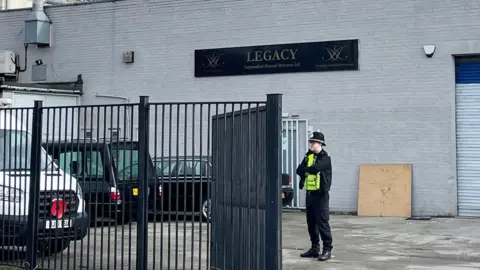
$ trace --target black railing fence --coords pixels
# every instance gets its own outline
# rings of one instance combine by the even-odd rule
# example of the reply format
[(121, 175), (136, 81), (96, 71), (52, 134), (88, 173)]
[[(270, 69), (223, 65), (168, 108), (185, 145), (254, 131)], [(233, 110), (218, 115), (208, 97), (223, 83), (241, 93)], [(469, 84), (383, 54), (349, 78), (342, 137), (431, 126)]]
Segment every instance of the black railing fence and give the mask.
[(0, 264), (15, 266), (21, 269), (205, 269), (244, 270), (281, 269), (281, 174), (280, 169), (281, 95), (271, 94), (266, 101), (240, 102), (205, 102), (153, 103), (146, 97), (140, 97), (140, 103), (76, 106), (42, 107), (41, 101), (35, 101), (33, 108), (0, 108), (0, 233), (1, 239)]

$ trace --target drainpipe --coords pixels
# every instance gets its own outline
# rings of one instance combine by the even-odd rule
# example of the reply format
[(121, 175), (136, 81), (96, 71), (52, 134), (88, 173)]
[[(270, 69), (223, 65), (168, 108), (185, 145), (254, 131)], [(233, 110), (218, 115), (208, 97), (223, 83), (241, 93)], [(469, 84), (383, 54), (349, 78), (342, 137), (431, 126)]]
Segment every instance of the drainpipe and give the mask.
[(62, 0), (46, 0), (45, 3), (48, 4), (55, 5), (59, 5), (66, 4), (66, 1)]
[(112, 98), (125, 100), (127, 104), (130, 103), (129, 100), (129, 98), (120, 96), (110, 95), (106, 95), (97, 93), (96, 92), (95, 97), (106, 98)]

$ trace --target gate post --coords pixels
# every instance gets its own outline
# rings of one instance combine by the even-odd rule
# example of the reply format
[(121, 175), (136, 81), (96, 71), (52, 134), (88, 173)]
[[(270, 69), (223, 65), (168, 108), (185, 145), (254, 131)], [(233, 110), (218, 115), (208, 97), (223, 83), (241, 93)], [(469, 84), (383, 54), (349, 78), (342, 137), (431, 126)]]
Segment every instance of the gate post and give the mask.
[(268, 94), (266, 106), (266, 169), (267, 167), (265, 187), (266, 189), (265, 232), (265, 269), (270, 270), (282, 270), (282, 221), (281, 194), (282, 190), (281, 185), (282, 174), (281, 169), (281, 149), (282, 111), (282, 94)]
[(139, 172), (138, 176), (139, 194), (137, 218), (137, 256), (136, 269), (141, 270), (147, 270), (148, 224), (148, 183), (147, 185), (148, 177), (148, 165), (147, 167), (149, 148), (148, 142), (149, 124), (149, 100), (148, 96), (141, 96), (140, 98), (138, 118), (138, 140), (139, 148), (138, 159)]
[[(42, 101), (34, 101), (32, 127), (31, 157), (30, 160), (30, 177), (28, 215), (28, 223), (27, 228), (28, 234), (26, 250), (27, 258), (26, 269), (36, 269), (37, 263), (38, 230), (39, 205), (41, 164), (41, 154), (42, 126)], [(10, 122), (13, 118), (10, 115)]]

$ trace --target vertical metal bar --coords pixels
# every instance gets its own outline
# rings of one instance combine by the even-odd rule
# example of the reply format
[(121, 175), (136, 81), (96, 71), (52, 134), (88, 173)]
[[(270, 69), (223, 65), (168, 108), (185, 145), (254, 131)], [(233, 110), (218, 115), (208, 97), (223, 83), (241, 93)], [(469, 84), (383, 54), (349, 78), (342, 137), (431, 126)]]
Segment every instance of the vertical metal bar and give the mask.
[[(229, 245), (225, 245), (228, 243), (225, 228), (225, 223), (227, 223), (231, 212), (228, 211), (228, 207), (225, 203), (229, 201), (231, 202), (230, 198), (227, 194), (226, 187), (228, 182), (230, 185), (233, 180), (227, 177), (226, 172), (228, 172), (227, 163), (225, 161), (227, 156), (226, 151), (223, 153), (221, 153), (222, 163), (221, 161), (222, 167), (222, 175), (223, 179), (222, 188), (222, 199), (221, 201), (222, 209), (226, 215), (222, 220), (221, 226), (222, 246), (224, 253), (221, 257), (223, 262), (222, 265), (223, 265), (222, 269), (228, 269), (228, 265), (225, 264), (227, 260), (231, 259), (229, 255), (230, 251)], [(222, 139), (224, 149), (226, 149), (228, 140), (227, 138), (228, 134), (227, 125), (227, 103), (225, 103), (223, 107), (223, 130), (226, 137)], [(228, 228), (232, 228), (229, 225)], [(224, 180), (227, 179), (227, 181)]]
[[(126, 243), (125, 234), (125, 226), (121, 226), (121, 231), (120, 264), (120, 269), (124, 270), (125, 264), (125, 252), (126, 248), (125, 247)], [(123, 108), (123, 115), (124, 115), (123, 119), (124, 135), (131, 135), (129, 136), (133, 141), (133, 133), (127, 134), (132, 130), (129, 128), (133, 127), (133, 123), (128, 127), (127, 117), (125, 116), (130, 108), (127, 104)], [(119, 161), (121, 155), (124, 166), (126, 163), (125, 159), (126, 145), (125, 147), (126, 141), (124, 141), (123, 144), (122, 152), (119, 151), (120, 147), (120, 143), (116, 145), (115, 153), (115, 157)], [(122, 170), (122, 174), (117, 176), (125, 182), (125, 174), (126, 170)], [(132, 238), (128, 234), (129, 240), (128, 238), (129, 247), (131, 246), (130, 239)], [(126, 213), (122, 210), (122, 218), (125, 218)], [(133, 107), (131, 111), (132, 113), (132, 117), (129, 121), (133, 121)], [(130, 267), (130, 259), (127, 266)]]
[(176, 118), (176, 148), (175, 152), (176, 156), (176, 171), (175, 187), (176, 191), (175, 198), (175, 269), (178, 269), (179, 249), (178, 243), (179, 241), (179, 230), (178, 225), (179, 211), (178, 207), (179, 203), (179, 186), (180, 188), (179, 179), (179, 162), (180, 148), (179, 144), (180, 140), (180, 105), (177, 105)]
[[(207, 220), (207, 226), (206, 253), (207, 261), (205, 270), (210, 269), (210, 254), (211, 250), (210, 247), (211, 239), (210, 230), (211, 218), (213, 210), (213, 200), (211, 194), (213, 172), (211, 167), (208, 166), (212, 161), (211, 146), (211, 135), (212, 131), (211, 122), (211, 104), (208, 104), (207, 111), (208, 109), (207, 118), (207, 132), (206, 136), (207, 142), (207, 156), (206, 154), (207, 163), (207, 169), (206, 173), (207, 179), (206, 187), (207, 191), (207, 198), (209, 199), (209, 203), (208, 214), (209, 218)], [(199, 255), (203, 254), (200, 247)], [(200, 228), (200, 235), (202, 234), (202, 230)], [(200, 241), (200, 246), (201, 248), (201, 239)]]
[(173, 126), (172, 121), (173, 105), (169, 103), (169, 123), (168, 130), (169, 134), (168, 135), (168, 161), (169, 175), (167, 187), (168, 187), (168, 197), (167, 201), (168, 203), (168, 212), (169, 218), (167, 219), (168, 221), (168, 240), (167, 259), (168, 257), (167, 265), (167, 269), (171, 269), (171, 218), (172, 192), (173, 181), (172, 176), (174, 175), (170, 174), (173, 172), (171, 165), (172, 165), (172, 130)]
[[(65, 126), (63, 127), (64, 129), (64, 140), (67, 141), (68, 133), (68, 123), (70, 123), (69, 118), (68, 120), (69, 112), (68, 107), (65, 107)], [(64, 260), (63, 251), (60, 255), (60, 264), (62, 268), (64, 264)], [(67, 177), (66, 179), (66, 174), (64, 174), (63, 177), (58, 177), (60, 178), (58, 179), (63, 178), (63, 185), (64, 187), (68, 186), (66, 185)], [(62, 224), (65, 217), (65, 215), (61, 217), (62, 222), (61, 220)], [(69, 252), (67, 249), (67, 261)], [(59, 245), (58, 241), (55, 245)], [(71, 186), (71, 182), (70, 180), (70, 184)], [(62, 119), (59, 120), (62, 121)], [(47, 160), (46, 158), (45, 162)], [(61, 186), (63, 186), (62, 185), (58, 185)], [(64, 200), (66, 199), (64, 198), (63, 198)], [(47, 165), (46, 163), (45, 166)], [(65, 197), (65, 192), (64, 195)], [(67, 264), (68, 266), (68, 261)]]
[(239, 106), (240, 115), (239, 120), (239, 129), (240, 138), (237, 138), (238, 142), (239, 149), (237, 150), (241, 154), (236, 156), (237, 158), (240, 157), (240, 162), (236, 161), (237, 165), (237, 171), (239, 175), (237, 175), (237, 180), (239, 184), (239, 191), (237, 195), (239, 199), (238, 202), (239, 202), (238, 209), (239, 214), (238, 219), (236, 241), (243, 244), (240, 248), (240, 254), (237, 259), (238, 259), (238, 263), (237, 268), (241, 270), (242, 269), (247, 269), (246, 262), (246, 254), (248, 251), (249, 246), (245, 245), (247, 241), (244, 237), (246, 234), (244, 233), (246, 226), (244, 223), (245, 217), (244, 215), (247, 203), (245, 201), (245, 196), (244, 191), (248, 190), (245, 180), (247, 176), (247, 169), (244, 163), (247, 159), (246, 156), (244, 136), (245, 132), (243, 114), (244, 114), (243, 107), (243, 103), (240, 103)]
[[(237, 135), (236, 124), (235, 119), (236, 115), (235, 108), (235, 103), (231, 103), (231, 116), (230, 139), (229, 156), (228, 158), (230, 166), (229, 170), (230, 172), (230, 188), (229, 192), (230, 210), (230, 227), (232, 230), (229, 235), (231, 239), (228, 239), (230, 243), (236, 243), (235, 234), (235, 225), (237, 216), (236, 213), (239, 206), (235, 207), (237, 202), (236, 197), (234, 191), (234, 187), (236, 183), (238, 171), (238, 164), (235, 164), (236, 160), (234, 158), (234, 148), (236, 151), (238, 146), (235, 139)], [(231, 269), (236, 269), (238, 265), (237, 260), (237, 252), (235, 252), (233, 247), (229, 245), (230, 255), (229, 253), (230, 265)]]
[[(16, 141), (18, 140), (16, 135), (15, 142), (15, 149), (14, 153), (15, 157), (19, 157), (15, 159), (14, 169), (15, 168), (24, 168), (27, 163), (22, 164), (24, 157), (22, 153), (23, 147), (22, 148), (23, 138), (25, 136), (20, 136), (19, 142)], [(13, 258), (12, 258), (14, 261), (17, 260), (16, 255), (18, 255), (20, 247), (15, 248), (14, 246)], [(18, 113), (19, 109), (14, 109), (15, 113), (15, 118), (18, 122), (19, 116), (18, 118)], [(14, 216), (21, 210), (19, 209), (14, 209)], [(20, 122), (22, 126), (23, 124), (23, 114), (20, 118)], [(21, 186), (17, 186), (15, 182), (14, 187), (15, 188), (21, 189)], [(20, 147), (20, 151), (18, 148), (18, 143), (19, 143)], [(17, 164), (18, 160), (20, 160), (20, 164)], [(20, 219), (20, 215), (19, 214), (18, 219)]]
[[(7, 156), (7, 151), (3, 151), (3, 154), (1, 158), (5, 161), (2, 170), (3, 168), (2, 173), (3, 179), (7, 179), (6, 174), (8, 166), (8, 165), (6, 161), (10, 159), (10, 158), (11, 157)], [(6, 238), (8, 234), (8, 232), (6, 232), (6, 225), (7, 227), (6, 219), (2, 219), (2, 239)], [(8, 144), (9, 146), (10, 142), (7, 143), (7, 135), (5, 131), (2, 131), (1, 135), (4, 135), (3, 143), (2, 145), (3, 149), (7, 149)], [(8, 109), (0, 109), (3, 113), (2, 118), (3, 123), (7, 123), (7, 114), (8, 114), (10, 110)], [(8, 250), (2, 249), (1, 250), (1, 257), (5, 259), (8, 255)], [(6, 210), (6, 204), (2, 204), (2, 213), (5, 213), (9, 210)], [(29, 128), (29, 126), (26, 127)]]
[[(88, 129), (90, 133), (90, 137), (88, 147), (90, 151), (93, 147), (93, 123), (94, 107), (90, 107), (89, 114), (90, 112), (89, 118), (87, 112), (89, 108), (85, 108), (84, 115), (84, 119), (85, 127), (90, 126), (84, 129), (84, 139)], [(90, 195), (88, 208), (89, 219), (93, 221), (94, 225), (97, 225), (97, 207), (94, 201), (95, 199), (97, 190), (92, 189), (90, 191)], [(92, 232), (94, 237), (96, 233), (95, 228), (92, 228), (87, 235), (87, 252), (86, 256), (87, 260), (86, 268), (90, 270), (90, 262), (91, 242), (92, 244), (91, 237)], [(87, 140), (84, 140), (82, 149), (85, 149), (87, 146)], [(85, 186), (90, 185), (85, 182), (87, 181), (86, 177), (82, 177)], [(87, 118), (89, 121), (89, 125), (87, 125)], [(82, 157), (78, 154), (77, 155), (78, 157)], [(91, 193), (93, 193), (93, 199), (91, 194)], [(93, 239), (93, 244), (95, 241)], [(93, 264), (93, 268), (95, 267)], [(83, 160), (80, 161), (83, 162)], [(95, 243), (94, 247), (95, 249)]]
[[(192, 214), (191, 225), (191, 229), (190, 252), (190, 257), (191, 259), (190, 264), (190, 268), (194, 270), (194, 257), (193, 255), (195, 250), (194, 248), (195, 232), (194, 234), (195, 226), (195, 215), (194, 217), (196, 200), (195, 194), (197, 191), (195, 187), (196, 183), (195, 182), (197, 177), (196, 173), (195, 146), (195, 109), (196, 105), (194, 103), (192, 106), (192, 126), (191, 133), (192, 141), (191, 145), (192, 155), (192, 173), (191, 177), (192, 180), (190, 184), (191, 186), (191, 192), (192, 196), (191, 201), (191, 207)], [(200, 256), (199, 259), (199, 267), (201, 267), (202, 260)], [(186, 234), (186, 226), (185, 228), (184, 237)], [(201, 174), (200, 176), (200, 186), (201, 184)], [(202, 216), (200, 216), (200, 224), (201, 222)], [(201, 160), (198, 160), (200, 166)], [(200, 105), (200, 109), (201, 107), (203, 105)], [(202, 214), (202, 211), (199, 212)], [(186, 145), (185, 148), (186, 150)], [(186, 204), (185, 207), (186, 209)]]
[[(119, 129), (118, 125), (114, 125), (113, 112), (114, 106), (110, 104), (109, 108), (110, 118), (108, 122), (111, 129), (110, 132), (110, 136), (112, 137), (114, 129), (117, 133), (116, 137), (117, 141), (120, 136)], [(106, 180), (110, 182), (113, 178), (107, 176), (108, 172), (103, 169), (107, 163), (107, 152), (103, 147), (101, 154), (101, 160), (100, 164), (102, 168), (104, 182)], [(111, 245), (107, 243), (107, 257), (106, 270), (111, 269), (110, 265), (111, 255)], [(108, 223), (107, 236), (108, 242), (110, 242), (111, 236), (111, 226), (110, 222)], [(117, 223), (119, 219), (123, 224), (124, 219), (119, 218), (116, 211), (113, 217)], [(110, 203), (109, 208), (109, 213), (112, 213), (112, 206)], [(104, 128), (106, 128), (106, 121), (107, 117), (105, 115), (104, 124)], [(116, 246), (117, 242), (115, 241), (114, 248), (116, 251)], [(105, 107), (105, 114), (107, 113), (107, 107)], [(97, 160), (100, 156), (98, 152)], [(116, 232), (116, 225), (114, 229)], [(114, 259), (115, 261), (115, 256)]]
[[(289, 168), (290, 170), (288, 159), (289, 161), (290, 155), (289, 140), (291, 139), (289, 135), (290, 120), (288, 119), (286, 120), (282, 120), (282, 127), (281, 134), (282, 132), (281, 143), (281, 150), (282, 156), (281, 154), (282, 160), (282, 168), (281, 172), (284, 173), (290, 173)], [(286, 146), (284, 150), (284, 146), (285, 142), (287, 147)], [(285, 133), (285, 138), (283, 135), (284, 131)], [(282, 179), (282, 186), (283, 184), (283, 177)]]
[[(102, 203), (105, 198), (101, 197), (102, 187), (98, 185), (95, 185), (95, 208), (96, 208), (95, 212), (97, 216), (102, 215), (103, 217), (102, 208)], [(93, 254), (93, 269), (97, 269), (97, 255), (103, 258), (102, 250), (98, 251), (97, 248), (98, 244), (97, 235), (97, 231), (101, 231), (101, 227), (100, 230), (95, 229), (95, 233), (93, 239), (94, 239)], [(95, 116), (96, 130), (96, 139), (98, 140), (100, 137), (100, 129), (101, 109), (100, 111), (101, 106), (98, 106), (96, 112)], [(85, 155), (95, 153), (99, 151), (99, 145), (97, 142), (93, 148), (93, 144), (89, 151), (84, 152), (82, 157), (83, 161), (86, 161)], [(87, 171), (91, 172), (93, 166), (92, 162), (87, 162)], [(100, 222), (103, 228), (103, 218)], [(93, 176), (90, 173), (89, 176)], [(102, 259), (100, 257), (100, 262)], [(99, 236), (102, 238), (102, 235)], [(102, 243), (99, 244), (102, 245)]]
[(183, 268), (181, 269), (185, 269), (186, 259), (186, 229), (187, 207), (187, 187), (188, 189), (187, 178), (187, 138), (188, 130), (187, 132), (188, 126), (188, 106), (186, 103), (184, 106), (184, 132), (183, 136), (184, 140), (183, 145), (184, 155), (183, 153), (184, 158), (183, 167), (184, 165), (183, 172), (183, 184), (182, 182), (183, 188), (183, 209), (184, 207), (183, 216), (183, 237), (182, 254), (183, 252), (182, 260), (182, 264)]
[(282, 266), (281, 231), (282, 231), (281, 222), (281, 201), (279, 195), (281, 192), (281, 184), (279, 180), (282, 176), (280, 167), (281, 161), (281, 129), (282, 99), (281, 94), (267, 94), (266, 129), (266, 136), (267, 140), (266, 149), (266, 163), (267, 169), (266, 176), (266, 190), (265, 235), (265, 247), (268, 247), (265, 252), (265, 266), (267, 270), (281, 270)]
[[(164, 243), (163, 245), (164, 235), (164, 217), (163, 213), (164, 209), (164, 196), (165, 192), (164, 185), (164, 173), (161, 173), (160, 180), (160, 185), (162, 188), (162, 193), (160, 198), (160, 208), (161, 214), (160, 219), (161, 229), (160, 236), (161, 234), (160, 253), (160, 268), (162, 269), (164, 268), (163, 255)], [(161, 135), (161, 156), (162, 172), (165, 165), (165, 118), (166, 120), (165, 113), (165, 105), (160, 105), (162, 106)]]
[(41, 159), (40, 157), (41, 153), (42, 121), (42, 101), (35, 101), (33, 110), (32, 145), (31, 151), (30, 170), (29, 205), (28, 218), (28, 228), (29, 236), (27, 240), (27, 262), (32, 270), (37, 267), (37, 256), (38, 234), (38, 217), (39, 219), (38, 202), (40, 189), (40, 185), (41, 175), (40, 177)]
[[(58, 138), (57, 140), (61, 141), (62, 139), (62, 131), (64, 130), (63, 125), (63, 124), (67, 124), (62, 121), (63, 118), (62, 117), (63, 113), (62, 108), (58, 108), (58, 123), (56, 124), (58, 128)], [(60, 268), (62, 264), (61, 258), (59, 263), (58, 259), (57, 261), (57, 256), (63, 257), (62, 256), (62, 254), (55, 253), (53, 256), (54, 262), (54, 267), (55, 269), (58, 267), (57, 264), (60, 264)], [(53, 184), (54, 180), (54, 178), (53, 177), (51, 181), (52, 183), (52, 187), (55, 186), (60, 187), (61, 185), (60, 186), (61, 177), (57, 177), (59, 178), (55, 178), (56, 184), (56, 185)], [(53, 236), (49, 235), (49, 238), (53, 238)], [(49, 242), (54, 239), (49, 239), (48, 243)], [(63, 148), (60, 148), (60, 152), (61, 150)]]
[[(78, 256), (76, 254), (77, 246), (78, 245), (74, 244), (74, 254), (75, 254), (74, 258), (73, 269), (77, 269), (76, 265), (77, 257), (80, 257), (79, 258), (79, 266), (82, 266), (83, 262), (83, 237), (80, 241), (80, 255)], [(81, 126), (80, 121), (81, 123), (81, 107), (77, 107), (77, 113), (76, 117), (77, 119), (76, 134), (75, 134), (77, 139), (76, 148), (78, 151), (79, 147), (80, 141), (78, 140), (80, 136), (79, 137)], [(77, 182), (80, 187), (82, 187), (80, 178), (77, 177)], [(86, 204), (85, 198), (85, 194), (81, 194), (84, 199), (83, 203), (86, 210), (85, 204)], [(78, 189), (77, 192), (79, 192)]]
[[(157, 168), (156, 160), (154, 160), (154, 173), (153, 184), (154, 190), (150, 191), (152, 195), (153, 201), (153, 229), (153, 233), (152, 264), (152, 270), (156, 270), (156, 244), (158, 240), (156, 239), (157, 225), (157, 218), (156, 220), (157, 212), (157, 193), (158, 195), (157, 185), (158, 177), (156, 168)], [(157, 150), (158, 124), (158, 105), (154, 105), (154, 120), (153, 118), (154, 124), (154, 159), (158, 156)], [(163, 242), (162, 234), (160, 237), (161, 245)], [(163, 228), (163, 224), (159, 224), (162, 226)], [(160, 264), (160, 268), (164, 268), (161, 266)]]
[[(300, 196), (299, 182), (298, 175), (296, 175), (296, 171), (293, 171), (291, 176), (294, 181), (293, 185), (295, 200), (294, 207), (299, 208), (299, 201), (300, 203), (299, 194)], [(296, 144), (295, 149), (297, 150), (295, 154), (296, 156), (296, 164), (293, 165), (295, 166), (300, 163), (299, 138), (300, 138), (299, 133), (299, 122), (297, 119), (296, 124)]]
[[(7, 151), (3, 151), (3, 155), (0, 157), (5, 161), (2, 170), (2, 175), (3, 179), (7, 179), (6, 174), (7, 162), (6, 164), (7, 156)], [(2, 219), (1, 221), (2, 225), (1, 227), (2, 231), (2, 239), (5, 239), (8, 233), (7, 231), (6, 233), (6, 225), (7, 227), (6, 219)], [(9, 109), (1, 109), (2, 115), (2, 119), (3, 123), (7, 123), (7, 115), (9, 111)], [(7, 149), (7, 138), (5, 132), (6, 131), (1, 131), (2, 132), (1, 134), (5, 137), (1, 146), (3, 149)], [(1, 258), (6, 258), (8, 255), (8, 250), (2, 249), (1, 250)], [(2, 213), (6, 213), (6, 204), (2, 204)], [(29, 128), (29, 126), (26, 127)]]
[[(117, 258), (118, 236), (118, 226), (115, 226), (114, 233), (115, 244), (114, 245), (114, 255), (113, 269), (118, 269), (117, 266)], [(121, 106), (116, 106), (116, 127), (120, 127), (120, 124)], [(119, 146), (119, 143), (117, 143), (116, 146), (117, 149), (114, 150), (113, 156), (110, 157), (110, 162), (115, 162), (115, 160), (119, 160), (119, 154), (118, 150)], [(126, 126), (124, 125), (122, 129), (123, 133), (122, 137), (126, 140)], [(125, 219), (125, 211), (122, 211), (120, 215), (123, 222)], [(112, 179), (116, 176), (112, 175), (111, 176)], [(120, 135), (121, 131), (119, 130), (118, 134)], [(123, 231), (123, 227), (122, 225), (122, 229)], [(123, 240), (122, 238), (122, 242), (123, 244)], [(117, 176), (120, 177), (120, 175)], [(124, 109), (126, 108), (125, 106)], [(114, 172), (109, 172), (112, 173)]]
[[(102, 164), (101, 162), (99, 163), (99, 158), (103, 158), (105, 161), (105, 151), (100, 152), (101, 150), (100, 144), (97, 143), (96, 151), (90, 152), (90, 155), (95, 155), (95, 164), (92, 164), (92, 161), (89, 162), (92, 167), (95, 166), (95, 174), (94, 176), (91, 169), (89, 174), (97, 179), (101, 177), (103, 183), (105, 183), (105, 172), (101, 175), (98, 174), (98, 170), (99, 164)], [(98, 117), (97, 123), (102, 125), (103, 131), (103, 141), (107, 136), (107, 130), (109, 130), (107, 123), (107, 109), (108, 105), (103, 105), (102, 114), (100, 111), (100, 106), (99, 108), (99, 112), (98, 116), (104, 115), (102, 117)], [(106, 250), (104, 248), (104, 227), (106, 226), (101, 226), (100, 231), (100, 251)], [(103, 269), (104, 259), (103, 253), (100, 257), (100, 269)], [(111, 205), (109, 205), (109, 219), (116, 218), (115, 216), (113, 217), (110, 216), (111, 210)], [(107, 257), (107, 263), (110, 257), (109, 251)], [(100, 123), (100, 121), (103, 117), (103, 123)], [(110, 128), (110, 139), (111, 137), (111, 129)], [(107, 226), (110, 227), (110, 221)], [(92, 156), (90, 156), (91, 161)]]
[[(8, 169), (12, 169), (13, 168), (12, 159), (15, 155), (16, 154), (12, 153), (14, 151), (11, 146), (13, 138), (11, 132), (7, 132), (10, 134), (6, 134), (8, 145), (7, 143), (8, 151), (8, 157), (6, 160), (7, 167)], [(14, 109), (10, 109), (9, 108), (8, 113), (9, 121), (8, 130), (12, 130), (17, 126), (13, 126), (14, 118), (12, 114), (13, 114)], [(7, 209), (7, 215), (10, 216), (14, 213), (11, 213), (12, 209), (9, 206)], [(5, 177), (8, 178), (8, 186), (12, 186), (12, 181), (11, 177)], [(10, 256), (12, 252), (7, 252), (7, 261), (11, 260)], [(14, 212), (16, 210), (14, 209), (13, 209)], [(4, 122), (7, 123), (7, 121)]]
[[(264, 183), (262, 171), (264, 160), (261, 159), (264, 158), (261, 150), (264, 141), (261, 135), (262, 135), (261, 129), (262, 125), (261, 120), (261, 115), (260, 104), (256, 102), (255, 119), (255, 142), (254, 142), (256, 151), (253, 159), (255, 160), (254, 165), (255, 178), (254, 182), (262, 184)], [(260, 220), (260, 214), (262, 210), (260, 208), (260, 199), (264, 197), (260, 194), (263, 189), (261, 188), (255, 188), (255, 210), (254, 212), (255, 216), (253, 224), (254, 224), (254, 232), (250, 232), (255, 235), (255, 242), (254, 246), (259, 247), (263, 244), (261, 242), (264, 236), (261, 225), (264, 220)], [(263, 257), (262, 256), (257, 248), (254, 254), (254, 265), (253, 269), (264, 269)]]
[[(254, 140), (252, 136), (252, 131), (251, 127), (252, 119), (251, 103), (248, 103), (247, 111), (248, 115), (247, 126), (246, 131), (247, 129), (246, 152), (247, 162), (246, 166), (247, 172), (246, 171), (247, 199), (247, 232), (246, 236), (248, 237), (247, 242), (248, 247), (252, 247), (252, 208), (254, 204), (251, 200), (252, 180), (252, 163), (253, 161), (251, 157), (252, 156), (251, 151)], [(245, 259), (248, 264), (246, 265), (246, 269), (252, 269), (253, 265), (252, 264), (252, 248), (248, 248), (247, 255)]]
[(139, 157), (138, 166), (139, 191), (138, 216), (137, 225), (138, 229), (137, 236), (137, 259), (136, 270), (147, 270), (147, 262), (148, 258), (147, 254), (148, 244), (147, 246), (148, 238), (148, 224), (147, 220), (148, 216), (147, 212), (148, 208), (148, 200), (147, 196), (148, 192), (148, 171), (147, 160), (149, 148), (148, 145), (148, 130), (149, 124), (148, 120), (149, 116), (149, 111), (148, 96), (140, 96), (138, 126), (139, 127), (138, 134), (139, 150), (138, 159)]
[[(133, 154), (134, 148), (132, 143), (130, 143), (128, 149), (127, 148), (127, 143), (128, 142), (124, 141), (123, 146), (123, 158), (124, 162), (123, 166), (131, 166), (133, 163)], [(132, 225), (131, 221), (128, 225), (128, 269), (132, 269), (132, 260), (133, 246), (132, 242), (133, 238), (132, 231)], [(133, 170), (129, 170), (129, 172), (124, 171), (124, 179), (132, 179)], [(130, 134), (133, 141), (134, 138), (134, 126), (131, 122), (130, 127)], [(129, 121), (133, 122), (135, 111), (133, 107), (131, 107), (131, 120)], [(138, 221), (140, 219), (139, 215), (139, 211), (136, 211), (137, 223), (137, 229), (139, 224)], [(133, 213), (133, 204), (129, 204), (129, 213)], [(128, 162), (127, 159), (127, 150), (129, 152), (128, 158)], [(128, 178), (125, 178), (125, 176), (128, 172)], [(136, 254), (134, 260), (137, 259)], [(140, 151), (138, 155), (140, 157)], [(137, 244), (138, 246), (138, 241)]]
[[(289, 151), (289, 155), (286, 155), (286, 162), (288, 170), (284, 172), (289, 174), (290, 179), (292, 179), (295, 174), (294, 173), (294, 167), (293, 169), (294, 164), (293, 164), (295, 152), (293, 146), (294, 148), (294, 144), (293, 144), (296, 132), (294, 126), (294, 121), (297, 121), (295, 120), (289, 120), (289, 124), (287, 126), (287, 133), (291, 133), (289, 134), (291, 135), (287, 136), (286, 147)], [(293, 207), (293, 201), (289, 203), (289, 207)], [(286, 184), (288, 185), (288, 181)]]
[[(200, 176), (200, 183), (198, 201), (201, 215), (203, 214), (203, 201), (205, 197), (203, 193), (204, 192), (203, 187), (203, 176), (205, 172), (202, 165), (203, 159), (203, 120), (203, 104), (200, 105), (199, 116), (199, 164), (200, 168), (199, 172)], [(203, 225), (202, 220), (202, 216), (200, 216), (199, 229), (199, 236), (198, 257), (200, 260), (198, 267), (199, 270), (203, 269), (202, 268), (202, 264), (201, 260), (202, 256), (202, 227)], [(193, 270), (193, 244), (193, 242), (192, 245), (192, 257), (191, 266)], [(209, 198), (207, 195), (207, 201)], [(192, 236), (193, 234), (193, 228), (192, 230)], [(206, 220), (208, 223), (208, 218)], [(209, 127), (206, 128), (209, 130)], [(208, 179), (207, 184), (208, 186)], [(208, 139), (208, 134), (207, 137)]]
[[(26, 163), (27, 163), (28, 155), (28, 139), (23, 139), (25, 140), (24, 142), (20, 142), (20, 146), (21, 144), (23, 147), (23, 143), (25, 143), (25, 147), (23, 149), (24, 154), (23, 158), (20, 159)], [(27, 211), (26, 205), (24, 203), (23, 208), (24, 209), (19, 209), (19, 214), (23, 214), (24, 215)], [(21, 115), (20, 124), (21, 122), (23, 126), (24, 124), (24, 112), (22, 108), (21, 113)], [(27, 115), (26, 119), (27, 124), (25, 126), (27, 129), (28, 130), (28, 117)], [(25, 199), (21, 197), (23, 195), (21, 192), (19, 200), (22, 201)], [(22, 140), (24, 136), (22, 136), (20, 140)], [(20, 220), (21, 216), (19, 215), (18, 217)], [(19, 246), (19, 251), (21, 250)], [(22, 246), (22, 250), (23, 252), (23, 248)]]

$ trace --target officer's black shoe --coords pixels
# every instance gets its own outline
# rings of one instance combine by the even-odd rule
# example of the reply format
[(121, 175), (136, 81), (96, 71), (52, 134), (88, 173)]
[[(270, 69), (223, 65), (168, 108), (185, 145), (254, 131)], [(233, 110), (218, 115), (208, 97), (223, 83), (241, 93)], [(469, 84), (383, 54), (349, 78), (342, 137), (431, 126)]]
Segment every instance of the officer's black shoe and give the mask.
[(330, 259), (331, 259), (331, 250), (323, 250), (321, 255), (318, 258), (319, 261), (326, 261)]
[(307, 252), (300, 254), (300, 257), (305, 258), (318, 258), (320, 254), (319, 253), (320, 249), (319, 246), (313, 245), (312, 246)]

